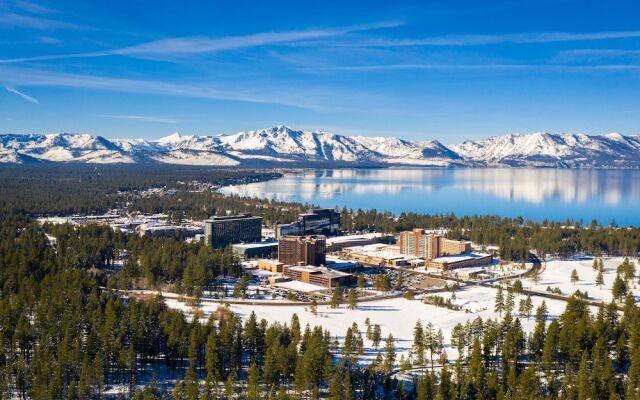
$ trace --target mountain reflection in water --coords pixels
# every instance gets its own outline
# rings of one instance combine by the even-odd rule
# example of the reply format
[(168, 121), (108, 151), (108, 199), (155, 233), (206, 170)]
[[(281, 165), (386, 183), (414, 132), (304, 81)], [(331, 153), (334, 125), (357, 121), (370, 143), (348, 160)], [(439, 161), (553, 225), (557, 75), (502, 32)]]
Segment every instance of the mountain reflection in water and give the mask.
[(640, 171), (630, 170), (505, 169), (458, 169), (390, 168), (386, 169), (357, 169), (307, 170), (294, 174), (288, 174), (278, 180), (226, 187), (220, 190), (224, 193), (291, 201), (307, 202), (323, 206), (386, 210), (394, 212), (451, 213), (458, 215), (483, 214), (495, 214), (505, 216), (518, 216), (538, 220), (546, 219), (563, 221), (568, 218), (588, 222), (595, 219), (606, 225), (614, 218), (619, 225), (640, 225)]

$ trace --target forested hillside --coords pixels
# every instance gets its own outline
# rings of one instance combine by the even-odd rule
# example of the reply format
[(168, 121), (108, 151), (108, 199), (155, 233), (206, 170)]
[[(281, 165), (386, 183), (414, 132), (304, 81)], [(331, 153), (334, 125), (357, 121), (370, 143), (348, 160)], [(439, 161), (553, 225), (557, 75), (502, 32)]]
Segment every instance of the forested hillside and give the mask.
[[(537, 321), (533, 333), (525, 334), (519, 315), (500, 309), (500, 319), (479, 320), (457, 327), (452, 341), (460, 358), (450, 359), (434, 345), (433, 332), (416, 326), (410, 360), (397, 360), (394, 337), (388, 337), (378, 358), (369, 366), (354, 363), (362, 333), (355, 327), (351, 331), (352, 345), (340, 348), (325, 328), (301, 326), (296, 315), (286, 324), (269, 324), (250, 315), (244, 322), (222, 305), (209, 319), (198, 320), (166, 306), (161, 295), (129, 297), (117, 290), (142, 285), (158, 289), (169, 286), (179, 292), (199, 298), (205, 289), (215, 290), (222, 277), (243, 275), (237, 259), (228, 250), (215, 251), (199, 243), (187, 244), (175, 238), (151, 239), (125, 235), (103, 226), (38, 225), (32, 215), (107, 209), (119, 204), (131, 211), (163, 211), (182, 216), (207, 214), (217, 209), (246, 210), (266, 216), (268, 221), (290, 221), (305, 205), (223, 197), (208, 191), (194, 192), (176, 182), (196, 179), (191, 171), (180, 177), (135, 170), (106, 172), (97, 179), (91, 170), (31, 173), (2, 168), (0, 175), (3, 189), (0, 201), (0, 398), (87, 399), (109, 396), (113, 387), (126, 388), (126, 397), (192, 399), (293, 399), (304, 398), (359, 399), (634, 399), (640, 398), (640, 311), (631, 295), (594, 311), (580, 298), (573, 296), (558, 319), (551, 320), (542, 306), (532, 316)], [(520, 260), (534, 250), (541, 254), (637, 254), (640, 236), (638, 228), (622, 229), (611, 226), (541, 223), (487, 216), (457, 217), (450, 215), (431, 216), (410, 214), (395, 216), (381, 211), (342, 210), (343, 227), (348, 230), (376, 229), (389, 232), (416, 227), (449, 227), (451, 237), (471, 239), (480, 244), (500, 244), (503, 257)], [(142, 190), (152, 186), (168, 186), (178, 191), (170, 196), (135, 197), (130, 190)], [(232, 172), (222, 177), (204, 169), (198, 177), (201, 182), (240, 177), (245, 172)], [(397, 381), (399, 370), (417, 370), (414, 380)], [(115, 272), (114, 259), (126, 254), (122, 268)], [(54, 199), (47, 201), (48, 192), (56, 187)]]

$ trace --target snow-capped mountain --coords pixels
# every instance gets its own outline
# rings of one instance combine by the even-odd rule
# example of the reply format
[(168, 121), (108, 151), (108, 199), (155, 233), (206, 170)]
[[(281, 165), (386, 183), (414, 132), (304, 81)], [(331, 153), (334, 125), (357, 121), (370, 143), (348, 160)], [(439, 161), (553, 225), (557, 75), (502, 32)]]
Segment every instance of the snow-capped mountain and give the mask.
[(451, 148), (467, 160), (471, 160), (491, 166), (509, 166), (520, 167), (524, 166), (539, 167), (578, 168), (640, 168), (640, 135), (624, 136), (618, 133), (613, 133), (596, 136), (581, 134), (564, 134), (534, 133), (532, 134), (514, 134), (493, 137), (485, 140), (467, 141)]
[(177, 133), (156, 140), (134, 139), (109, 140), (103, 137), (84, 134), (25, 135), (9, 134), (0, 135), (0, 162), (11, 163), (46, 162), (116, 163), (158, 163), (221, 166), (275, 166), (279, 165), (346, 166), (382, 166), (397, 165), (449, 167), (453, 166), (468, 167), (486, 166), (584, 168), (640, 168), (640, 135), (625, 136), (615, 133), (597, 136), (578, 134), (557, 134), (541, 133), (498, 136), (483, 140), (471, 141), (448, 147), (436, 141), (410, 141), (392, 137), (347, 136), (321, 131), (294, 130), (285, 126), (277, 126), (272, 128), (214, 136), (185, 135)]
[[(0, 135), (0, 151), (15, 151), (16, 155), (24, 161), (26, 159), (19, 156), (25, 156), (32, 159), (45, 161), (64, 162), (107, 163), (131, 163), (135, 162), (126, 151), (112, 142), (100, 136), (94, 136), (87, 134), (76, 134), (62, 133), (49, 135), (18, 135), (12, 134)], [(8, 160), (0, 153), (1, 161)]]

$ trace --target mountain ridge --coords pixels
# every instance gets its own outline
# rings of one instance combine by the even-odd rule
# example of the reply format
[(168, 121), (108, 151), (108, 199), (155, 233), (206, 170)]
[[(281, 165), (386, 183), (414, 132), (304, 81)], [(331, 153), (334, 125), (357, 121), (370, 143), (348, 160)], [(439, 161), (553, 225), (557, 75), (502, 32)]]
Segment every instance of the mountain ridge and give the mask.
[(518, 133), (465, 141), (456, 145), (447, 146), (436, 140), (414, 141), (393, 137), (348, 136), (323, 131), (295, 130), (282, 124), (271, 128), (211, 136), (184, 135), (177, 132), (155, 140), (141, 139), (108, 139), (99, 135), (63, 133), (42, 135), (38, 134), (0, 134), (0, 163), (58, 162), (101, 163), (139, 163), (143, 162), (211, 166), (320, 166), (401, 166), (460, 167), (533, 167), (556, 168), (605, 168), (640, 169), (640, 135), (623, 135), (616, 133), (597, 135), (537, 132), (526, 134)]

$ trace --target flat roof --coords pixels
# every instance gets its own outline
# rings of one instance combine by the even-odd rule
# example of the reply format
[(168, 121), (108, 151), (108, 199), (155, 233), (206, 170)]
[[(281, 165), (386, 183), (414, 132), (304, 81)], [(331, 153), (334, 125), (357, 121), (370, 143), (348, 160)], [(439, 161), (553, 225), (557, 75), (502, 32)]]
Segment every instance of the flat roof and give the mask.
[(329, 275), (333, 278), (343, 277), (351, 275), (351, 274), (332, 269), (326, 267), (322, 267), (309, 265), (305, 265), (301, 266), (292, 266), (287, 269), (300, 272), (319, 273), (325, 275)]
[(348, 242), (358, 240), (371, 240), (377, 238), (382, 238), (384, 234), (380, 233), (365, 233), (367, 234), (351, 235), (340, 236), (332, 237), (327, 239), (327, 243), (337, 243)]
[(276, 241), (263, 241), (265, 242), (248, 243), (232, 244), (232, 248), (252, 249), (253, 248), (261, 248), (278, 246), (278, 242)]
[(283, 282), (278, 282), (272, 285), (274, 286), (289, 290), (293, 290), (303, 292), (308, 292), (308, 293), (312, 292), (321, 291), (326, 289), (325, 287), (313, 284), (294, 280)]
[(206, 220), (206, 222), (221, 222), (237, 220), (263, 219), (263, 217), (250, 214), (238, 214), (240, 215), (224, 216), (214, 216), (210, 219)]
[(444, 256), (432, 259), (431, 262), (444, 263), (452, 263), (469, 260), (478, 259), (491, 256), (490, 254), (482, 253), (464, 253), (466, 254), (454, 255)]
[(357, 246), (349, 247), (345, 248), (344, 250), (355, 255), (360, 255), (364, 256), (375, 257), (387, 260), (412, 260), (418, 257), (399, 253), (385, 249), (390, 246), (386, 244), (372, 244), (370, 245)]

